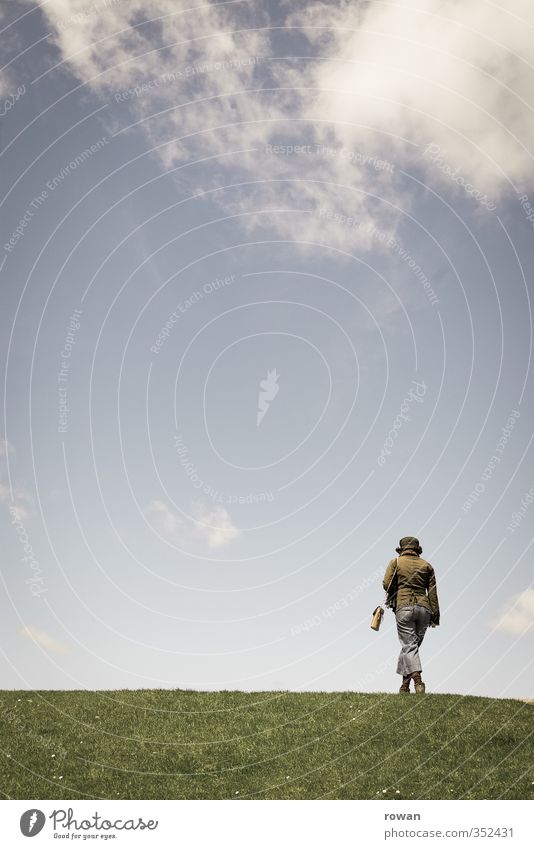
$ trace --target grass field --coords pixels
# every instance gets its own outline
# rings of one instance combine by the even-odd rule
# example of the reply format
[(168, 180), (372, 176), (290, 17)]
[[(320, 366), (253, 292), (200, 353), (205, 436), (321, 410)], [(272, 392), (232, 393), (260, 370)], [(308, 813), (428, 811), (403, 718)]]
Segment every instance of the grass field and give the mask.
[(69, 799), (89, 798), (298, 799), (534, 799), (534, 703), (456, 695), (396, 695), (380, 693), (200, 692), (177, 690), (119, 691), (0, 691), (0, 790), (4, 798)]

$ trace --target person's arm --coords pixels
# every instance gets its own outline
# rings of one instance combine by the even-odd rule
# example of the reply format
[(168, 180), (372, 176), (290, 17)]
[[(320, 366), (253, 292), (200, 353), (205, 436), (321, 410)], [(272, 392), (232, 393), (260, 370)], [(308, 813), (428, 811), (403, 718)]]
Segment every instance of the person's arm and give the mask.
[(432, 625), (440, 625), (440, 613), (435, 574), (433, 567), (429, 565), (428, 590), (428, 598), (430, 603), (432, 615), (431, 622)]
[(396, 563), (396, 560), (391, 560), (388, 565), (386, 571), (383, 581), (383, 588), (387, 591), (389, 585), (392, 578)]

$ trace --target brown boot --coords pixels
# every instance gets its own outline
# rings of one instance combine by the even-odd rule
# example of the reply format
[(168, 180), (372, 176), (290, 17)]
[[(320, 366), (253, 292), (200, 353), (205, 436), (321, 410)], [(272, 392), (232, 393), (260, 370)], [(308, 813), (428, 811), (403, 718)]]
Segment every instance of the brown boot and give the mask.
[(411, 674), (408, 675), (404, 676), (403, 677), (403, 681), (401, 686), (399, 690), (399, 693), (409, 693), (410, 691), (409, 687), (411, 678)]
[(421, 676), (421, 671), (412, 673), (412, 677), (414, 681), (415, 687), (415, 693), (425, 693), (425, 685), (422, 681)]

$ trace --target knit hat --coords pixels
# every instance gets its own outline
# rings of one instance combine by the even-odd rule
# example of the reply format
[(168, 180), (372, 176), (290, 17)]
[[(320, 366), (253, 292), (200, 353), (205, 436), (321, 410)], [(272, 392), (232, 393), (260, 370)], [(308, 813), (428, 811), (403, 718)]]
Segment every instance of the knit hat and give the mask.
[(422, 553), (422, 548), (417, 538), (412, 536), (407, 536), (400, 539), (399, 546), (396, 550), (397, 553), (400, 554), (407, 550), (412, 550), (420, 554)]

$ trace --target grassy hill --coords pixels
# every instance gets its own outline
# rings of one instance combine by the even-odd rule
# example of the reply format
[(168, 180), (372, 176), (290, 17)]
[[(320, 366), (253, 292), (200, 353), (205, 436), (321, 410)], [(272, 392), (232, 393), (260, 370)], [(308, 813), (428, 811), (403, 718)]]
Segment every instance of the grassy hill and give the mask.
[(246, 693), (235, 691), (203, 692), (176, 690), (116, 691), (0, 691), (0, 791), (4, 798), (122, 798), (397, 799), (534, 799), (534, 703), (455, 695), (268, 692)]

